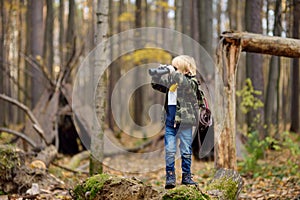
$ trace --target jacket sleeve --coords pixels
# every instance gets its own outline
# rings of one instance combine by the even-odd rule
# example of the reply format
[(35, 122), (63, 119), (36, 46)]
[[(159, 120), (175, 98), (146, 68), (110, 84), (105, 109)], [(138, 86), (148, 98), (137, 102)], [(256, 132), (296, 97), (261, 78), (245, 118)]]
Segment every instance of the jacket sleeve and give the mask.
[(157, 90), (163, 93), (167, 93), (168, 91), (168, 90), (170, 83), (168, 76), (164, 75), (164, 76), (157, 77), (153, 76), (152, 79), (151, 84), (153, 89)]
[(174, 82), (178, 84), (179, 88), (180, 87), (188, 93), (192, 93), (196, 94), (198, 87), (197, 83), (190, 78), (187, 77), (181, 73), (174, 71), (176, 72), (174, 72), (170, 74), (171, 78)]

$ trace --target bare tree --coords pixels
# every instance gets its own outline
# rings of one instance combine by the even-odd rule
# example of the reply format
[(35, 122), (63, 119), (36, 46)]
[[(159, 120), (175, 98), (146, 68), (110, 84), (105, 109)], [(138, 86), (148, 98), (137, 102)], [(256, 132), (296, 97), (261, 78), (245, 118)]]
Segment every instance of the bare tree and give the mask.
[(44, 34), (44, 38), (43, 55), (44, 63), (46, 64), (48, 71), (52, 78), (53, 74), (53, 70), (54, 52), (53, 32), (54, 30), (54, 18), (53, 1), (51, 0), (46, 0), (46, 9), (47, 7), (46, 21)]
[(198, 3), (198, 12), (200, 16), (198, 17), (199, 19), (199, 38), (198, 40), (200, 43), (208, 53), (211, 56), (213, 56), (213, 48), (212, 44), (213, 38), (213, 26), (212, 22), (213, 18), (213, 10), (212, 12), (213, 6), (213, 0), (207, 0), (205, 1), (197, 1)]
[[(252, 81), (254, 89), (262, 92), (262, 95), (256, 96), (258, 98), (264, 103), (264, 96), (263, 91), (264, 93), (263, 67), (263, 59), (262, 55), (250, 53), (247, 52), (246, 59), (246, 74)], [(246, 19), (246, 31), (256, 33), (262, 33), (262, 19), (261, 15), (262, 7), (262, 0), (246, 0), (246, 9), (245, 13)], [(259, 131), (260, 137), (263, 138), (264, 136), (263, 126), (264, 122), (264, 108), (258, 108), (257, 110), (253, 110), (248, 113), (247, 119), (249, 128), (257, 127), (257, 131)]]
[(59, 47), (60, 63), (62, 67), (64, 64), (64, 51), (65, 37), (65, 32), (64, 14), (65, 4), (64, 0), (60, 0), (59, 7), (59, 38)]
[[(106, 92), (106, 88), (105, 79), (102, 77), (97, 85), (95, 101), (96, 111), (97, 116), (100, 121), (100, 126), (101, 126), (98, 130), (94, 130), (91, 139), (91, 149), (90, 170), (90, 174), (102, 173), (103, 169), (102, 167), (102, 163), (104, 155), (104, 140), (103, 142), (104, 133), (105, 111)], [(96, 21), (97, 26), (96, 27), (96, 44), (104, 42), (107, 37), (108, 29), (108, 22), (109, 4), (109, 0), (97, 0), (96, 9), (97, 20)], [(106, 65), (107, 51), (106, 47), (104, 47), (104, 52), (101, 52), (102, 55), (95, 55), (95, 70), (98, 70), (102, 68)], [(98, 81), (98, 77), (94, 77), (94, 81)], [(95, 125), (98, 122), (94, 122)]]
[[(135, 122), (139, 125), (143, 125), (144, 121), (143, 122), (143, 117), (141, 114), (144, 106), (143, 105), (144, 92), (142, 86), (135, 91), (134, 98), (134, 118)], [(136, 0), (135, 19), (135, 28), (141, 28), (142, 26), (142, 0)], [(136, 75), (137, 79), (135, 80), (141, 79), (143, 78), (143, 74), (138, 70), (136, 70)], [(137, 41), (136, 47), (137, 46), (138, 46), (140, 41)], [(136, 33), (138, 34), (138, 30)]]
[[(43, 55), (43, 1), (37, 0), (30, 0), (32, 1), (28, 1), (27, 14), (28, 20), (28, 24), (27, 28), (29, 39), (28, 37), (27, 44), (27, 54), (31, 56), (33, 60), (41, 60), (41, 56)], [(31, 81), (31, 105), (32, 109), (35, 106), (39, 99), (41, 94), (44, 89), (43, 80), (43, 76), (41, 70), (35, 67), (34, 67), (30, 64), (28, 64), (28, 68), (31, 69), (32, 74)]]
[[(277, 117), (277, 113), (279, 110), (279, 101), (278, 94), (276, 100), (276, 95), (279, 91), (278, 90), (278, 82), (280, 74), (279, 75), (280, 69), (279, 71), (280, 65), (280, 58), (275, 56), (272, 56), (270, 61), (269, 74), (267, 86), (265, 105), (265, 122), (267, 126), (267, 130), (268, 130), (266, 135), (270, 133), (271, 129), (271, 126), (274, 124), (279, 123)], [(275, 15), (274, 26), (273, 35), (278, 36), (282, 35), (281, 34), (281, 0), (277, 0), (276, 2), (275, 11)]]
[[(1, 19), (0, 34), (0, 93), (3, 93), (4, 91), (4, 84), (5, 70), (4, 71), (5, 65), (4, 67), (5, 59), (5, 51), (4, 46), (5, 28), (5, 14), (4, 5), (4, 1), (0, 1), (0, 21)], [(0, 110), (2, 111), (0, 114), (0, 126), (4, 125), (5, 121), (5, 105), (4, 103), (0, 103)]]
[[(299, 111), (300, 113), (299, 104), (300, 93), (299, 80), (299, 58), (294, 58), (292, 62), (293, 67), (292, 68), (292, 93), (291, 106), (293, 111), (291, 113), (291, 126), (290, 131), (295, 132), (300, 132), (300, 124), (299, 126), (300, 120), (300, 116)], [(300, 10), (300, 0), (293, 0), (293, 38), (299, 38), (299, 30)]]

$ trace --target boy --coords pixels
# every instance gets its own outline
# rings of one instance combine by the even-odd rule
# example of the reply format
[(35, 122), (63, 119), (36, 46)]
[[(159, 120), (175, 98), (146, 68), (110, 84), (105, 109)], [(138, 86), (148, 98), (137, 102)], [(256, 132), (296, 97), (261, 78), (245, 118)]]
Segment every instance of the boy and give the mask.
[(170, 189), (176, 186), (175, 164), (176, 144), (176, 134), (180, 140), (180, 145), (179, 147), (181, 155), (182, 180), (182, 184), (189, 185), (196, 185), (197, 183), (192, 180), (191, 173), (192, 139), (192, 127), (196, 125), (196, 106), (198, 105), (197, 98), (197, 92), (198, 86), (196, 78), (195, 80), (196, 70), (196, 65), (194, 60), (192, 57), (185, 55), (176, 56), (172, 61), (172, 65), (168, 65), (169, 74), (161, 76), (153, 76), (152, 83), (152, 88), (166, 94), (165, 108), (166, 112), (165, 131), (165, 151), (166, 173), (166, 181), (165, 188)]

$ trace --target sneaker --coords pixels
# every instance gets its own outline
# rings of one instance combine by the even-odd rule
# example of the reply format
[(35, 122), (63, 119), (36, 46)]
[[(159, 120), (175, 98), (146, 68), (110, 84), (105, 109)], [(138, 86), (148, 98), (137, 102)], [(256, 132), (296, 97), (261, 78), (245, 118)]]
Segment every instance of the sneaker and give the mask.
[(176, 176), (174, 171), (167, 171), (166, 178), (166, 179), (165, 189), (171, 189), (175, 187), (176, 185)]
[(194, 182), (192, 179), (191, 173), (183, 173), (182, 176), (182, 184), (187, 185), (198, 185), (198, 183)]

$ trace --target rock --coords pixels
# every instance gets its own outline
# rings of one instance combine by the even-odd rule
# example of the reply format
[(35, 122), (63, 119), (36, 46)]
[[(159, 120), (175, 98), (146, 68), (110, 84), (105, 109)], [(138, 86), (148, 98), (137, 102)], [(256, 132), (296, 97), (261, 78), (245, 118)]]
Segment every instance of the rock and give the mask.
[(18, 194), (22, 194), (29, 190), (32, 193), (36, 193), (35, 187), (41, 189), (47, 188), (47, 190), (49, 186), (54, 186), (52, 187), (61, 186), (63, 189), (63, 185), (61, 181), (48, 173), (46, 170), (28, 167), (25, 162), (25, 153), (22, 151), (12, 147), (8, 145), (0, 145), (0, 191), (1, 191), (7, 194), (12, 194), (16, 193)]
[(39, 185), (36, 183), (32, 183), (32, 187), (26, 191), (26, 194), (32, 195), (36, 195), (40, 193)]
[(151, 199), (159, 199), (159, 191), (152, 187), (144, 184), (139, 180), (135, 178), (127, 178), (114, 176), (106, 174), (98, 174), (87, 179), (83, 183), (78, 185), (74, 188), (72, 196), (75, 199), (81, 200), (86, 199), (91, 199), (96, 200), (100, 199), (121, 200), (128, 200)]
[(207, 194), (208, 194), (213, 197), (216, 197), (217, 199), (230, 200), (238, 199), (238, 197), (241, 191), (243, 185), (243, 181), (241, 177), (238, 172), (235, 171), (230, 169), (219, 169), (216, 173), (213, 179), (209, 182), (207, 187), (206, 190)]

